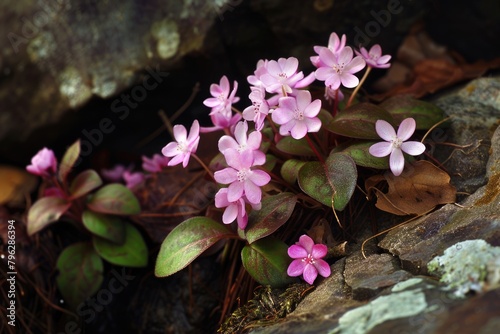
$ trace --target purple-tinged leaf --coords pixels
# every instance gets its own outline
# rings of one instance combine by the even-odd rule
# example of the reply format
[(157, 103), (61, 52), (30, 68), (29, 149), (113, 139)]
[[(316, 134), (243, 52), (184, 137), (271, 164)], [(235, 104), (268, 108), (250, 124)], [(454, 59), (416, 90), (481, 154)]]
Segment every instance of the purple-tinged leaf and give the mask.
[(304, 138), (298, 140), (288, 136), (283, 138), (276, 144), (276, 148), (282, 152), (294, 155), (301, 156), (313, 156), (314, 154), (306, 139)]
[(99, 175), (93, 170), (86, 170), (77, 175), (72, 182), (70, 186), (71, 199), (75, 199), (83, 196), (102, 185), (102, 181)]
[(103, 281), (103, 263), (101, 257), (95, 251), (89, 242), (80, 242), (69, 246), (62, 251), (58, 258), (56, 266), (59, 272), (56, 282), (59, 289), (66, 303), (75, 309), (88, 298), (98, 291)]
[(378, 139), (380, 138), (375, 129), (375, 124), (377, 120), (385, 120), (394, 126), (394, 121), (388, 112), (374, 104), (364, 102), (353, 105), (338, 113), (331, 122), (323, 126), (329, 131), (347, 137), (363, 139)]
[(378, 158), (374, 156), (369, 153), (369, 147), (377, 142), (371, 141), (373, 142), (361, 142), (350, 145), (340, 151), (350, 156), (354, 161), (357, 165), (365, 167), (381, 169), (389, 169), (389, 161), (388, 157)]
[(242, 249), (241, 255), (243, 265), (249, 274), (259, 283), (263, 285), (269, 285), (273, 287), (282, 287), (295, 281), (295, 279), (288, 276), (286, 271), (291, 260), (287, 253), (288, 247), (285, 243), (278, 239), (271, 237), (259, 240), (254, 243), (247, 245)]
[(332, 153), (326, 160), (325, 165), (319, 162), (308, 162), (300, 169), (299, 173), (298, 182), (301, 189), (308, 195), (327, 206), (332, 207), (339, 211), (343, 210), (348, 203), (354, 191), (357, 180), (357, 171), (355, 163), (351, 157), (342, 153)]
[(83, 225), (92, 233), (100, 237), (108, 240), (117, 244), (123, 244), (125, 241), (126, 233), (125, 228), (125, 224), (119, 217), (115, 216), (97, 213), (89, 210), (85, 210), (82, 215)]
[(65, 153), (61, 161), (59, 168), (59, 178), (64, 184), (68, 175), (71, 171), (77, 160), (80, 154), (80, 140), (78, 140), (70, 146)]
[(29, 210), (28, 214), (27, 231), (30, 236), (38, 232), (50, 224), (59, 220), (62, 215), (70, 208), (71, 204), (66, 200), (62, 198), (58, 197), (43, 197), (33, 204), (33, 206)]
[(258, 240), (263, 238), (275, 232), (280, 227), (287, 222), (293, 211), (297, 200), (297, 196), (289, 192), (285, 192), (280, 194), (268, 197), (262, 200), (262, 206), (260, 210), (255, 210), (250, 213), (248, 224), (245, 231), (246, 240), (251, 244)]
[(286, 161), (285, 161), (282, 166), (280, 171), (281, 175), (285, 181), (292, 185), (296, 182), (300, 168), (307, 162), (295, 159), (290, 159)]
[(222, 224), (206, 217), (194, 217), (184, 221), (173, 229), (164, 240), (162, 244), (156, 261), (155, 274), (158, 277), (163, 277), (171, 275), (183, 269), (210, 247), (220, 240), (228, 238), (235, 237), (234, 233)]
[(444, 113), (442, 109), (431, 103), (413, 98), (409, 95), (396, 95), (383, 102), (380, 106), (391, 114), (394, 119), (396, 124), (400, 124), (405, 118), (413, 118), (416, 122), (416, 130), (425, 130), (429, 129), (444, 118)]
[(140, 213), (140, 206), (138, 200), (128, 188), (120, 184), (109, 184), (100, 189), (94, 194), (91, 197), (86, 206), (91, 210), (100, 213), (122, 215), (131, 215)]

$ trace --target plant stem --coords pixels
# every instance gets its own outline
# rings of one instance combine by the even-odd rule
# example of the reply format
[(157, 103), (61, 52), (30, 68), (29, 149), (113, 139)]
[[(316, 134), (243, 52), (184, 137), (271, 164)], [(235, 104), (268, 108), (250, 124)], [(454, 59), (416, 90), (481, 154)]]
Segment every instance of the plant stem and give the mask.
[(215, 181), (214, 176), (212, 172), (204, 162), (195, 154), (191, 154), (192, 157), (196, 159), (199, 164), (201, 165), (214, 181)]
[(335, 93), (334, 108), (332, 116), (335, 116), (337, 114), (338, 110), (338, 106), (339, 102), (338, 100), (339, 90), (341, 88), (338, 88)]
[(360, 88), (366, 79), (372, 68), (369, 66), (368, 65), (364, 75), (359, 83), (351, 95), (346, 106), (349, 107)]
[(319, 161), (323, 163), (324, 164), (325, 162), (323, 158), (318, 151), (316, 147), (312, 141), (308, 134), (307, 133), (305, 137), (309, 145), (317, 157), (318, 157)]

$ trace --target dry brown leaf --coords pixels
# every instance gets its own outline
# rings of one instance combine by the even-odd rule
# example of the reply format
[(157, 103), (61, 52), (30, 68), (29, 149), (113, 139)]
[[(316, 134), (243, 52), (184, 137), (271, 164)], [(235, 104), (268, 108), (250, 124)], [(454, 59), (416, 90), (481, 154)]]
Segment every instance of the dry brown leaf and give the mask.
[[(387, 172), (384, 176), (376, 175), (367, 179), (365, 183), (365, 188), (369, 194), (375, 193), (377, 200), (376, 207), (384, 211), (398, 215), (421, 215), (435, 208), (437, 205), (451, 203), (455, 202), (456, 192), (456, 188), (449, 183), (450, 179), (449, 175), (428, 161), (418, 161), (406, 167), (401, 176), (395, 177), (391, 172)], [(385, 180), (389, 187), (388, 193), (384, 193), (375, 186)]]
[(0, 165), (0, 205), (6, 204), (15, 206), (22, 204), (29, 195), (34, 189), (37, 183), (37, 178), (21, 169), (10, 166)]

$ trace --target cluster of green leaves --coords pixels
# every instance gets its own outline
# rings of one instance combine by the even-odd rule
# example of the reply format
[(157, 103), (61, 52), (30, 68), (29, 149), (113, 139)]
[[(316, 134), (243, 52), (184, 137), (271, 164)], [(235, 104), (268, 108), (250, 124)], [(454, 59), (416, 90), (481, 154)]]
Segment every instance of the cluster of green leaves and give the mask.
[[(358, 168), (389, 169), (388, 157), (378, 158), (371, 155), (368, 150), (370, 146), (381, 140), (375, 129), (376, 120), (384, 120), (397, 127), (402, 120), (409, 117), (415, 118), (418, 130), (427, 130), (443, 119), (443, 111), (432, 104), (405, 96), (396, 96), (379, 105), (368, 103), (358, 103), (343, 109), (333, 117), (327, 110), (322, 109), (319, 116), (322, 122), (322, 129), (315, 135), (317, 147), (321, 147), (326, 156), (317, 160), (314, 150), (305, 138), (298, 140), (291, 137), (283, 137), (273, 148), (275, 153), (288, 157), (280, 166), (280, 174), (284, 181), (292, 185), (297, 183), (301, 191), (318, 202), (333, 210), (343, 211), (351, 199), (358, 181)], [(243, 265), (253, 278), (261, 284), (277, 287), (291, 283), (291, 278), (286, 275), (286, 270), (291, 260), (287, 254), (288, 247), (283, 241), (273, 237), (273, 233), (288, 221), (297, 202), (298, 194), (285, 192), (263, 198), (261, 210), (250, 212), (248, 226), (243, 230), (234, 231), (221, 223), (206, 217), (196, 217), (188, 219), (173, 229), (163, 242), (157, 259), (155, 274), (161, 277), (170, 275), (184, 268), (209, 248), (224, 239), (239, 239), (245, 242), (241, 255)], [(262, 167), (270, 171), (278, 165), (276, 157), (268, 153), (268, 163)], [(215, 162), (221, 163), (222, 158), (215, 157)], [(274, 138), (274, 134), (270, 133), (267, 138)], [(263, 146), (269, 146), (269, 142), (264, 142)]]
[(55, 222), (60, 221), (66, 221), (74, 224), (86, 234), (90, 236), (90, 240), (75, 243), (65, 248), (58, 257), (57, 264), (58, 271), (57, 284), (60, 291), (67, 303), (75, 308), (88, 297), (96, 293), (102, 284), (104, 267), (103, 259), (114, 265), (133, 267), (143, 267), (147, 265), (148, 255), (147, 246), (140, 233), (130, 222), (126, 221), (121, 217), (140, 213), (140, 206), (138, 200), (130, 190), (121, 184), (109, 184), (104, 186), (100, 176), (93, 170), (87, 170), (80, 173), (69, 182), (68, 177), (80, 153), (80, 144), (78, 140), (68, 149), (63, 157), (57, 174), (57, 178), (52, 186), (59, 188), (61, 196), (54, 196), (42, 197), (33, 204), (28, 213), (27, 229), (30, 236), (35, 234)]

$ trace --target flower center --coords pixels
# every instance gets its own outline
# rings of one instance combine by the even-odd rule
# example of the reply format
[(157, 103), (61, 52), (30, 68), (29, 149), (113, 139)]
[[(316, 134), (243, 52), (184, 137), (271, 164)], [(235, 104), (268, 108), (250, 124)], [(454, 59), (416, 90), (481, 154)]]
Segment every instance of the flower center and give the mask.
[(391, 141), (393, 147), (396, 148), (400, 148), (403, 142), (402, 140), (397, 137), (393, 137), (393, 139)]
[(250, 169), (246, 168), (243, 168), (237, 172), (237, 178), (239, 182), (245, 182), (248, 177), (250, 173)]
[(334, 71), (335, 71), (339, 74), (341, 74), (345, 65), (344, 63), (341, 63), (333, 65), (333, 67)]
[(184, 141), (180, 142), (178, 142), (177, 149), (178, 150), (185, 153), (188, 151), (187, 143)]
[(301, 111), (297, 109), (295, 109), (294, 112), (294, 117), (296, 120), (300, 120), (300, 121), (304, 119), (304, 116), (303, 111)]
[(313, 264), (315, 263), (315, 259), (313, 258), (311, 254), (310, 255), (309, 253), (307, 257), (302, 259), (302, 261), (307, 263), (308, 264)]

